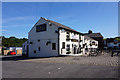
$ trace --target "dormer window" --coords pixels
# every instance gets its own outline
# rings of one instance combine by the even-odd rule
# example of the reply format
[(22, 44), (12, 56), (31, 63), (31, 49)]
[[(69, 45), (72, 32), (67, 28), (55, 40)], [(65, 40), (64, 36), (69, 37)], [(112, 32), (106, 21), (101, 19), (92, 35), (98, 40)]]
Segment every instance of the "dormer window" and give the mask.
[(95, 45), (95, 42), (93, 40), (92, 45)]
[(63, 30), (62, 28), (61, 32), (65, 32), (64, 28)]

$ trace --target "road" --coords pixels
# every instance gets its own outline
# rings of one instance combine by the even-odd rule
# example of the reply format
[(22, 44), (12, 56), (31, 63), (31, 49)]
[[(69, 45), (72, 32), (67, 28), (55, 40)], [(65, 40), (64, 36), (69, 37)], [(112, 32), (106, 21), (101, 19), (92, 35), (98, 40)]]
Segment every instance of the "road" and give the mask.
[[(118, 66), (116, 65), (117, 66), (103, 65), (98, 65), (100, 64), (96, 65), (94, 64), (88, 65), (88, 63), (83, 64), (77, 63), (76, 64), (74, 60), (74, 63), (65, 63), (66, 59), (68, 59), (72, 61), (71, 59), (80, 60), (82, 59), (77, 59), (82, 57), (62, 57), (60, 58), (45, 58), (46, 59), (42, 58), (43, 59), (39, 58), (35, 59), (15, 60), (3, 60), (2, 63), (3, 64), (2, 67), (3, 73), (2, 71), (3, 77), (4, 78), (118, 78)], [(55, 61), (55, 59), (58, 61), (59, 60), (63, 58), (64, 59), (62, 63), (62, 61), (59, 62), (50, 62), (51, 60)], [(94, 61), (95, 60), (100, 61), (97, 59), (102, 59), (102, 55), (101, 58), (96, 57), (96, 59), (94, 56), (94, 60), (91, 60)], [(83, 56), (83, 59), (89, 59), (89, 57), (84, 58)], [(111, 60), (112, 62), (112, 59), (115, 59), (115, 58), (111, 58)], [(44, 60), (43, 62), (41, 61)], [(91, 59), (93, 59), (92, 57)], [(113, 60), (114, 61), (116, 60)]]

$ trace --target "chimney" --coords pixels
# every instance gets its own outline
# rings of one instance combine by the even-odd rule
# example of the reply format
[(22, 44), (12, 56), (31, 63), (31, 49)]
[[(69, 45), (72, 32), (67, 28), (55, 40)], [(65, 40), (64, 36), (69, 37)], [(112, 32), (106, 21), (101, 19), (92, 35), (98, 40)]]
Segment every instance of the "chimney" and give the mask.
[(91, 34), (92, 32), (92, 30), (89, 30), (88, 33)]

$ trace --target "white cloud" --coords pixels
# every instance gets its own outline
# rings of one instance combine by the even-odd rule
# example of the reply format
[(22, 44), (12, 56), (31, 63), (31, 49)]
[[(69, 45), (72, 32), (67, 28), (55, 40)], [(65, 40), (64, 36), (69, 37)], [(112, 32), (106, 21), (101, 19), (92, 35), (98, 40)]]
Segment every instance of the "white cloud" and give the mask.
[(0, 28), (0, 32), (4, 31), (8, 31), (9, 30), (1, 29)]
[(6, 28), (11, 27), (9, 28), (16, 27), (24, 27), (28, 26), (29, 27), (33, 25), (34, 24), (19, 24), (21, 25), (17, 24), (15, 25), (8, 25), (2, 26), (2, 28)]
[(23, 20), (35, 18), (32, 16), (24, 16), (26, 17), (22, 16), (24, 17), (16, 17), (5, 19), (2, 20), (3, 23), (10, 22), (10, 21)]

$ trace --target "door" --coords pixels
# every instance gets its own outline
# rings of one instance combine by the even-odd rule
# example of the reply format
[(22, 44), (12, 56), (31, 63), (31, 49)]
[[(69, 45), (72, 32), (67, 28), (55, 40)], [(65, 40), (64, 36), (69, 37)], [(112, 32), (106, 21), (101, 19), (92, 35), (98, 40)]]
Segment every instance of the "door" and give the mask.
[(119, 50), (120, 48), (120, 43), (119, 45)]
[(26, 56), (28, 57), (29, 51), (29, 46), (27, 44), (27, 52)]
[(73, 48), (74, 54), (78, 53), (76, 51), (76, 44)]

